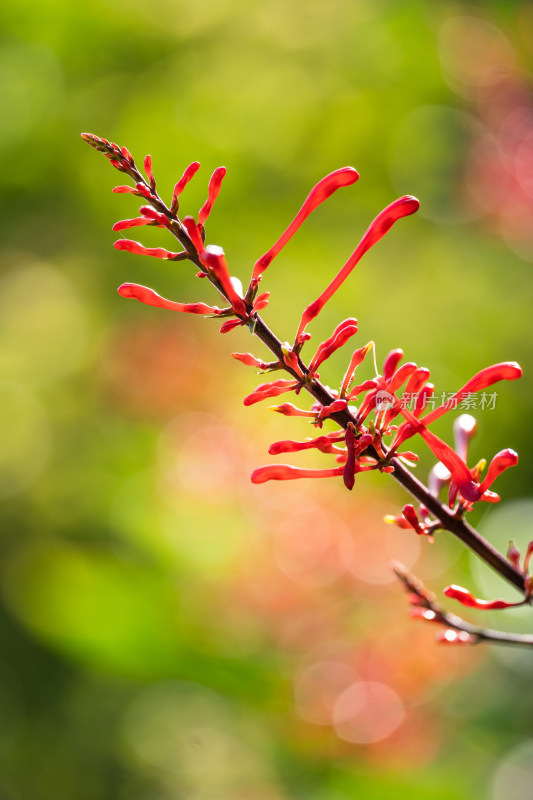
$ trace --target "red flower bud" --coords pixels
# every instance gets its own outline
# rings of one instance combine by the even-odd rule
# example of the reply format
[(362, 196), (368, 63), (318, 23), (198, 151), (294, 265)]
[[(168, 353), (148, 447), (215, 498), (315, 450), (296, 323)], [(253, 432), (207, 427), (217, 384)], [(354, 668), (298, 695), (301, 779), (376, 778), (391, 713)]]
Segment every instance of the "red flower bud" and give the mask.
[(267, 369), (269, 365), (253, 356), (252, 354), (248, 353), (231, 353), (232, 357), (246, 365), (255, 367), (262, 370)]
[(402, 512), (403, 516), (409, 524), (411, 528), (415, 530), (417, 534), (422, 535), (426, 532), (424, 530), (421, 526), (415, 509), (412, 504), (406, 504), (403, 508)]
[(226, 173), (226, 167), (218, 167), (213, 173), (210, 179), (208, 189), (208, 198), (202, 207), (199, 212), (198, 219), (199, 223), (203, 225), (211, 212), (213, 205), (219, 193), (222, 181)]
[(352, 355), (349, 366), (343, 378), (340, 390), (341, 397), (347, 393), (355, 371), (358, 366), (362, 363), (367, 354), (374, 345), (374, 342), (369, 342), (368, 344), (356, 350)]
[(383, 366), (383, 377), (388, 381), (392, 376), (396, 370), (399, 363), (403, 357), (404, 353), (400, 348), (393, 350), (389, 352), (384, 361)]
[(238, 319), (229, 319), (222, 324), (219, 332), (224, 334), (244, 324), (242, 320)]
[(419, 207), (419, 202), (415, 197), (405, 196), (395, 201), (388, 206), (376, 217), (367, 230), (353, 253), (334, 279), (324, 291), (320, 297), (305, 309), (297, 333), (297, 341), (300, 341), (300, 337), (308, 323), (315, 318), (323, 307), (348, 276), (364, 254), (386, 234), (396, 221), (417, 211)]
[(357, 320), (352, 317), (341, 322), (336, 328), (332, 335), (326, 340), (320, 344), (309, 366), (310, 373), (314, 373), (323, 362), (330, 357), (333, 353), (347, 342), (350, 337), (357, 333)]
[(253, 304), (253, 312), (257, 312), (268, 306), (268, 300), (270, 296), (270, 292), (265, 292), (257, 296)]
[(359, 177), (357, 171), (351, 167), (343, 167), (326, 176), (312, 189), (295, 218), (273, 246), (255, 264), (251, 282), (257, 282), (264, 271), (269, 265), (273, 259), (283, 248), (292, 237), (307, 217), (324, 201), (340, 187), (353, 184)]
[(179, 253), (169, 251), (163, 248), (147, 248), (135, 241), (127, 239), (120, 239), (114, 243), (114, 247), (119, 250), (127, 251), (136, 254), (150, 256), (166, 260), (179, 260), (184, 257), (183, 251)]
[(285, 403), (278, 406), (270, 406), (270, 410), (274, 411), (283, 415), (293, 417), (301, 417), (314, 418), (316, 414), (312, 411), (305, 411), (296, 407), (290, 403)]
[(236, 313), (244, 317), (248, 316), (246, 305), (243, 299), (237, 293), (232, 282), (222, 248), (214, 245), (210, 245), (200, 253), (201, 262), (209, 269), (219, 282), (224, 293)]
[(175, 185), (171, 203), (171, 207), (174, 212), (177, 211), (179, 204), (179, 197), (189, 182), (200, 167), (200, 162), (192, 162), (185, 170), (181, 178)]
[(291, 440), (284, 440), (273, 443), (268, 450), (269, 455), (277, 455), (288, 452), (299, 452), (304, 450), (313, 449), (329, 448), (330, 445), (343, 440), (345, 436), (329, 435), (325, 435), (303, 442), (299, 442)]
[(142, 226), (149, 224), (153, 221), (145, 217), (139, 217), (141, 218), (136, 218), (117, 221), (113, 226), (112, 230), (116, 232), (122, 230), (128, 229), (133, 227)]
[(524, 601), (512, 603), (502, 600), (486, 601), (475, 598), (468, 590), (456, 585), (452, 585), (445, 588), (444, 593), (447, 597), (457, 600), (465, 606), (485, 610), (498, 610), (522, 605)]
[(344, 471), (343, 467), (328, 469), (303, 469), (288, 465), (271, 465), (258, 468), (252, 472), (251, 479), (254, 484), (259, 484), (271, 480), (289, 480), (303, 478), (315, 478), (332, 477), (342, 475)]
[(244, 398), (243, 402), (245, 406), (249, 406), (269, 397), (274, 397), (286, 392), (291, 391), (299, 385), (298, 381), (283, 379), (278, 379), (280, 380), (262, 384), (253, 392)]
[(518, 463), (518, 455), (513, 449), (504, 449), (495, 455), (491, 461), (485, 478), (481, 483), (479, 488), (482, 493), (488, 489), (499, 475), (507, 469), (514, 466)]
[(147, 155), (144, 160), (144, 167), (145, 173), (148, 179), (152, 191), (155, 191), (156, 186), (156, 182), (153, 175), (152, 166), (152, 159), (150, 155)]
[(138, 192), (137, 188), (125, 185), (122, 185), (114, 187), (112, 191), (115, 193), (134, 193), (134, 194), (138, 193)]
[(122, 297), (135, 299), (147, 305), (164, 308), (171, 310), (201, 315), (217, 315), (221, 313), (217, 307), (210, 307), (203, 303), (185, 304), (179, 303), (165, 299), (153, 290), (144, 286), (132, 283), (125, 283), (118, 288), (118, 292)]
[(327, 417), (334, 413), (347, 409), (347, 404), (346, 400), (342, 399), (338, 399), (329, 405), (321, 408), (317, 416), (317, 420), (322, 420)]

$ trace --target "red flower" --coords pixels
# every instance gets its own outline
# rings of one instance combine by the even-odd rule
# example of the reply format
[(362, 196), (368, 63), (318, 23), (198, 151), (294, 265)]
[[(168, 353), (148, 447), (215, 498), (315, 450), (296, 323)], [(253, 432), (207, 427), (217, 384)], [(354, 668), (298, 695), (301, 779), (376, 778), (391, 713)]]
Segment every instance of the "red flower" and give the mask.
[(201, 315), (219, 315), (222, 311), (216, 307), (212, 307), (203, 303), (183, 304), (165, 299), (153, 290), (144, 286), (132, 283), (124, 283), (118, 288), (118, 292), (122, 297), (129, 298), (133, 298), (147, 305), (164, 308), (171, 310)]
[(135, 241), (127, 239), (120, 239), (114, 243), (114, 247), (119, 250), (124, 250), (136, 254), (145, 255), (166, 260), (181, 260), (187, 257), (186, 251), (176, 252), (169, 251), (163, 248), (147, 248)]
[(208, 193), (208, 198), (202, 207), (199, 212), (198, 219), (199, 224), (203, 225), (211, 212), (213, 205), (219, 193), (222, 181), (226, 174), (226, 167), (218, 167), (214, 172), (209, 182)]
[(325, 304), (345, 280), (364, 254), (386, 234), (396, 221), (417, 211), (420, 204), (416, 198), (409, 196), (405, 196), (395, 201), (385, 208), (373, 221), (353, 253), (334, 279), (319, 297), (305, 309), (297, 333), (296, 340), (299, 342), (307, 324), (316, 317)]
[(271, 465), (258, 468), (252, 472), (251, 479), (252, 483), (257, 484), (263, 483), (270, 480), (289, 480), (303, 478), (317, 478), (332, 477), (342, 475), (344, 471), (344, 467), (329, 469), (305, 469), (299, 468), (289, 465)]
[(319, 345), (318, 349), (310, 363), (309, 368), (310, 374), (315, 373), (321, 363), (328, 359), (333, 353), (347, 342), (357, 331), (357, 320), (352, 317), (341, 322), (330, 337)]
[(456, 585), (452, 585), (447, 587), (444, 591), (445, 596), (457, 600), (465, 606), (485, 610), (498, 610), (507, 608), (521, 606), (528, 600), (524, 600), (513, 603), (502, 600), (497, 600), (489, 601), (477, 599), (467, 590), (462, 587)]
[(298, 213), (288, 227), (275, 243), (255, 264), (252, 279), (252, 285), (256, 285), (264, 271), (269, 265), (273, 259), (283, 248), (292, 237), (307, 217), (323, 202), (340, 187), (350, 185), (357, 181), (360, 175), (351, 167), (343, 167), (326, 176), (314, 186)]

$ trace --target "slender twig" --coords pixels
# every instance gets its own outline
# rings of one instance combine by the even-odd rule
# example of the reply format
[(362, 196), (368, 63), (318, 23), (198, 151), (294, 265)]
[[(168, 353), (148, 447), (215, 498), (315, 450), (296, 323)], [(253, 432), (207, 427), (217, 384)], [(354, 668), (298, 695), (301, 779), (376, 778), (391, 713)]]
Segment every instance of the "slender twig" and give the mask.
[[(425, 621), (441, 625), (446, 629), (461, 632), (468, 635), (464, 640), (458, 639), (459, 643), (477, 644), (484, 642), (489, 642), (497, 644), (529, 648), (533, 646), (533, 635), (516, 634), (477, 626), (467, 622), (460, 617), (444, 609), (437, 601), (434, 594), (427, 589), (419, 578), (415, 576), (402, 564), (395, 562), (391, 567), (410, 596), (413, 611), (421, 610), (422, 614), (415, 614)], [(446, 631), (438, 638), (442, 641), (446, 641)]]

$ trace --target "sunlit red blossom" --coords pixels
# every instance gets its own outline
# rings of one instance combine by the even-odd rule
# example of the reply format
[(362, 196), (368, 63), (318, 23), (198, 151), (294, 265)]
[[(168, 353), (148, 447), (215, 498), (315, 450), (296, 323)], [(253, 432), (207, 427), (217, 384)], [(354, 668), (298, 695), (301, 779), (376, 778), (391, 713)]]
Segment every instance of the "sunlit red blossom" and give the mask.
[(185, 170), (179, 181), (175, 184), (171, 204), (171, 208), (174, 213), (177, 211), (179, 204), (179, 197), (187, 185), (200, 167), (200, 162), (192, 162)]
[(226, 168), (222, 166), (215, 169), (210, 179), (208, 189), (208, 198), (200, 210), (198, 216), (198, 222), (203, 225), (209, 216), (215, 201), (219, 193), (222, 181), (226, 174)]
[(216, 307), (212, 307), (203, 303), (183, 304), (166, 299), (150, 288), (140, 285), (132, 283), (125, 283), (118, 288), (118, 292), (122, 297), (135, 299), (147, 305), (164, 308), (170, 310), (195, 314), (200, 315), (219, 315), (222, 311)]
[(200, 258), (202, 262), (215, 277), (218, 280), (225, 295), (231, 304), (235, 312), (241, 316), (247, 317), (248, 313), (245, 302), (236, 292), (230, 275), (224, 253), (221, 247), (211, 245), (200, 253)]
[(518, 462), (518, 455), (513, 449), (504, 449), (496, 454), (491, 461), (485, 478), (481, 483), (479, 488), (482, 493), (489, 489), (489, 488), (497, 477), (503, 472), (509, 468), (515, 466)]
[(255, 357), (249, 353), (231, 353), (232, 357), (237, 360), (246, 365), (255, 367), (261, 370), (268, 369), (271, 365), (260, 360)]
[(426, 383), (419, 391), (415, 402), (415, 406), (413, 410), (414, 416), (419, 417), (423, 413), (427, 404), (429, 398), (434, 394), (435, 390), (435, 386), (431, 383)]
[(497, 610), (524, 605), (525, 599), (514, 603), (498, 599), (491, 601), (481, 600), (474, 597), (472, 593), (462, 587), (455, 585), (450, 585), (443, 590), (446, 597), (459, 601), (462, 605), (473, 608), (484, 610)]
[(264, 399), (277, 396), (288, 391), (292, 391), (299, 385), (299, 381), (283, 379), (278, 379), (280, 380), (262, 384), (253, 392), (244, 398), (243, 402), (245, 406), (250, 406)]
[(288, 346), (283, 348), (283, 360), (286, 366), (287, 366), (301, 378), (304, 379), (305, 377), (303, 372), (300, 366), (298, 355)]
[(270, 292), (264, 292), (257, 296), (253, 304), (253, 312), (257, 312), (263, 309), (268, 306), (269, 296), (270, 298)]
[(404, 516), (396, 515), (387, 515), (382, 519), (389, 524), (393, 524), (402, 529), (409, 530), (413, 528), (407, 520), (406, 520)]
[(420, 204), (416, 198), (409, 196), (404, 196), (395, 201), (385, 208), (373, 221), (350, 257), (334, 279), (317, 299), (305, 309), (297, 333), (296, 340), (300, 342), (300, 337), (308, 323), (315, 318), (327, 302), (348, 276), (364, 254), (386, 234), (396, 221), (417, 211)]
[(114, 187), (112, 191), (115, 193), (130, 193), (134, 194), (138, 193), (138, 192), (137, 188), (126, 185), (121, 185)]
[(152, 224), (152, 220), (145, 217), (139, 217), (137, 218), (127, 219), (118, 221), (114, 224), (112, 230), (116, 232), (119, 231), (145, 225)]
[(407, 383), (405, 391), (408, 396), (417, 395), (427, 381), (430, 375), (430, 370), (421, 366), (411, 375)]
[(403, 507), (402, 514), (412, 529), (416, 531), (417, 534), (421, 535), (425, 534), (425, 530), (421, 526), (415, 509), (412, 504), (407, 504)]
[(147, 155), (144, 160), (144, 170), (147, 177), (152, 191), (155, 191), (156, 186), (156, 182), (153, 174), (152, 167), (152, 160), (151, 155)]
[(347, 396), (348, 400), (356, 398), (360, 394), (364, 392), (370, 391), (378, 388), (378, 382), (374, 379), (368, 379), (361, 384), (354, 386), (351, 390)]
[(310, 363), (309, 368), (310, 373), (314, 373), (322, 363), (330, 357), (333, 353), (347, 342), (357, 331), (357, 320), (352, 317), (341, 322), (335, 329), (332, 335), (326, 340), (320, 344)]
[(122, 147), (121, 148), (121, 153), (125, 160), (129, 162), (130, 165), (134, 163), (134, 160), (132, 155), (128, 149), (124, 146)]
[(277, 455), (288, 452), (297, 452), (310, 449), (327, 449), (334, 443), (344, 441), (344, 435), (329, 434), (312, 439), (307, 440), (304, 442), (299, 442), (291, 440), (284, 440), (273, 443), (268, 450), (269, 455)]
[(394, 372), (392, 376), (385, 383), (384, 388), (392, 394), (400, 388), (406, 381), (411, 379), (411, 377), (419, 370), (415, 362), (406, 362)]
[(192, 216), (185, 216), (182, 221), (183, 224), (192, 242), (198, 253), (202, 252), (204, 249), (204, 243), (197, 224)]
[(316, 414), (312, 411), (307, 411), (297, 408), (293, 404), (289, 403), (285, 403), (277, 406), (270, 406), (270, 411), (271, 410), (286, 416), (299, 417), (314, 418)]
[(242, 320), (238, 319), (228, 319), (221, 325), (220, 332), (224, 334), (227, 333), (244, 324)]
[(453, 396), (440, 406), (430, 412), (420, 420), (426, 425), (429, 425), (449, 410), (454, 407), (454, 402), (467, 394), (480, 392), (498, 382), (504, 380), (514, 380), (522, 376), (522, 370), (520, 366), (517, 362), (502, 362), (485, 368), (475, 375), (457, 392)]
[(320, 410), (317, 416), (317, 421), (320, 421), (334, 413), (345, 410), (347, 408), (347, 404), (346, 400), (342, 399), (338, 399), (334, 401), (334, 402), (327, 406), (323, 406)]
[(389, 380), (397, 369), (399, 363), (403, 357), (404, 353), (402, 349), (398, 348), (390, 351), (387, 355), (384, 360), (383, 367), (383, 376), (385, 380)]
[(342, 475), (344, 471), (344, 467), (329, 469), (309, 469), (299, 468), (289, 465), (267, 465), (256, 469), (251, 473), (251, 483), (258, 484), (273, 480), (290, 480), (304, 478), (318, 478), (333, 477)]
[(341, 383), (340, 394), (341, 397), (345, 396), (348, 390), (356, 369), (362, 362), (375, 343), (371, 341), (364, 346), (354, 351), (351, 358), (350, 363)]
[(114, 247), (119, 250), (121, 250), (136, 254), (149, 256), (165, 260), (181, 260), (187, 257), (186, 251), (176, 252), (169, 251), (163, 248), (148, 248), (135, 241), (127, 239), (120, 239), (114, 243)]
[(283, 248), (292, 237), (307, 217), (323, 202), (340, 187), (350, 185), (356, 182), (360, 175), (351, 167), (343, 167), (327, 175), (313, 187), (298, 213), (288, 227), (271, 248), (261, 257), (256, 262), (252, 277), (252, 284), (256, 284), (262, 274), (274, 258)]

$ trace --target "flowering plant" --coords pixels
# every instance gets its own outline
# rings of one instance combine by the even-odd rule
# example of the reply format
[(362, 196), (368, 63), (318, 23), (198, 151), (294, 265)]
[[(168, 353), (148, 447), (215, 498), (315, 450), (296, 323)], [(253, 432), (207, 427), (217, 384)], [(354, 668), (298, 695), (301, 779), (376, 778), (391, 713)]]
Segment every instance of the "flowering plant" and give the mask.
[[(454, 448), (430, 430), (430, 425), (463, 400), (502, 381), (519, 379), (522, 370), (516, 362), (505, 362), (483, 368), (447, 401), (435, 406), (435, 389), (428, 369), (411, 362), (402, 363), (403, 351), (396, 348), (385, 357), (380, 374), (375, 365), (375, 377), (355, 384), (357, 368), (375, 347), (372, 341), (354, 350), (338, 389), (332, 390), (320, 382), (319, 367), (357, 333), (357, 319), (342, 320), (306, 364), (301, 353), (311, 337), (307, 328), (352, 272), (360, 260), (399, 220), (418, 211), (419, 200), (407, 195), (392, 202), (374, 219), (347, 261), (317, 299), (304, 309), (293, 344), (280, 342), (258, 313), (268, 306), (270, 292), (258, 292), (265, 271), (313, 210), (340, 188), (355, 183), (360, 175), (351, 167), (338, 168), (314, 186), (294, 219), (269, 250), (256, 261), (246, 292), (239, 279), (231, 276), (222, 247), (207, 244), (205, 227), (226, 173), (224, 166), (215, 170), (209, 182), (207, 199), (196, 216), (178, 216), (182, 193), (199, 168), (198, 161), (189, 165), (175, 186), (168, 207), (158, 194), (150, 155), (144, 159), (144, 176), (127, 149), (91, 134), (82, 134), (83, 139), (109, 159), (113, 167), (133, 180), (133, 185), (118, 185), (113, 191), (141, 197), (140, 216), (115, 223), (115, 232), (148, 225), (167, 229), (181, 245), (180, 251), (146, 247), (126, 237), (114, 242), (117, 249), (171, 261), (188, 261), (196, 267), (198, 278), (207, 278), (223, 297), (224, 307), (168, 300), (149, 288), (130, 282), (118, 287), (121, 296), (169, 310), (220, 318), (222, 334), (244, 325), (267, 346), (275, 358), (267, 363), (249, 353), (231, 353), (236, 360), (265, 374), (278, 370), (288, 376), (264, 382), (244, 398), (245, 406), (292, 392), (299, 397), (306, 391), (314, 400), (309, 408), (301, 408), (288, 401), (272, 407), (282, 415), (308, 418), (319, 434), (304, 441), (286, 440), (273, 443), (268, 450), (271, 456), (313, 449), (331, 457), (334, 465), (321, 469), (304, 469), (286, 464), (259, 466), (250, 478), (255, 485), (271, 480), (338, 477), (350, 491), (359, 472), (376, 471), (392, 475), (413, 497), (418, 505), (405, 504), (400, 515), (386, 517), (386, 521), (432, 539), (436, 531), (445, 530), (453, 534), (521, 593), (520, 601), (478, 600), (466, 589), (452, 584), (443, 593), (465, 606), (480, 609), (500, 609), (532, 603), (533, 579), (528, 573), (533, 544), (529, 545), (523, 559), (512, 542), (506, 556), (497, 551), (470, 526), (464, 517), (480, 502), (496, 503), (500, 498), (491, 487), (500, 474), (518, 462), (517, 453), (507, 448), (494, 455), (484, 475), (486, 461), (468, 467), (468, 447), (477, 425), (470, 413), (459, 416), (454, 425)], [(440, 642), (468, 644), (488, 641), (532, 647), (533, 636), (505, 633), (476, 626), (443, 609), (421, 583), (400, 564), (393, 569), (409, 593), (412, 615), (441, 625)], [(415, 452), (403, 449), (406, 443), (421, 438), (437, 458), (426, 487), (410, 470), (419, 458)], [(324, 419), (329, 418), (338, 426), (334, 432), (322, 433)], [(404, 400), (414, 398), (412, 409)], [(446, 501), (439, 499), (447, 488)]]

